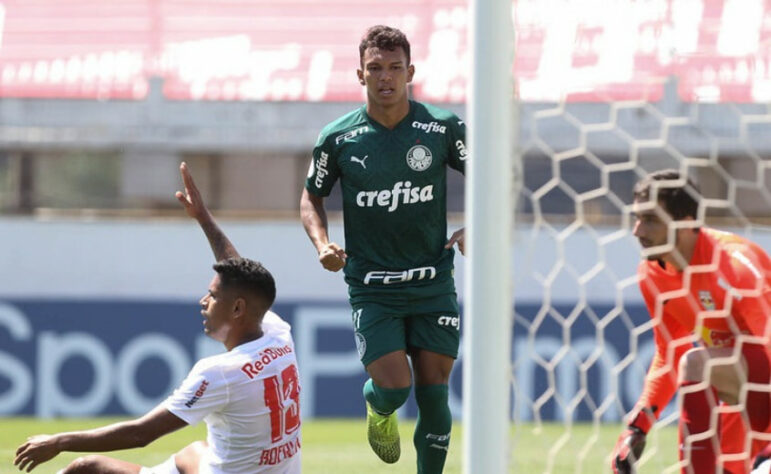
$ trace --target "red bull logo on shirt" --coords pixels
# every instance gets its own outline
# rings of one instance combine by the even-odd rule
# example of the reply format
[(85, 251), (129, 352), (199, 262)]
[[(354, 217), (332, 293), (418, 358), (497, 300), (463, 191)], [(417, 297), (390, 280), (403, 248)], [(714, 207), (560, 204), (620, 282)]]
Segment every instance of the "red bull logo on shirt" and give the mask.
[(714, 300), (710, 292), (705, 290), (701, 290), (703, 291), (699, 291), (699, 299), (701, 303), (703, 308), (708, 311), (712, 311), (715, 310), (715, 305)]
[(281, 347), (271, 347), (263, 350), (253, 362), (248, 362), (241, 367), (241, 370), (251, 379), (257, 376), (264, 368), (277, 359), (282, 356), (292, 353), (293, 351), (292, 347), (288, 345)]

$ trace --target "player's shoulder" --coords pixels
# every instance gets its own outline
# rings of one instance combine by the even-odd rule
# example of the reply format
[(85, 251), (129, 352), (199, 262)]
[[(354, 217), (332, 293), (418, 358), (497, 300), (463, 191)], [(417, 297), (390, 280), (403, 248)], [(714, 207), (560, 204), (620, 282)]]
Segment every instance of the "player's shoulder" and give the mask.
[(362, 106), (347, 113), (329, 123), (322, 128), (317, 140), (316, 146), (320, 146), (331, 141), (332, 144), (339, 144), (341, 137), (345, 137), (347, 134), (354, 133), (363, 127), (367, 127), (367, 121), (365, 107)]
[(291, 325), (284, 320), (273, 311), (267, 311), (263, 319), (262, 324), (263, 332), (267, 334), (291, 334)]
[(760, 246), (743, 236), (729, 232), (707, 228), (703, 228), (704, 237), (712, 241), (712, 246), (719, 245), (721, 251), (725, 257), (723, 261), (730, 265), (733, 271), (724, 268), (723, 274), (734, 279), (731, 283), (740, 287), (744, 286), (753, 287), (757, 279), (765, 279), (771, 267), (771, 260), (768, 255)]
[(421, 102), (413, 101), (412, 104), (414, 111), (413, 116), (415, 120), (425, 120), (438, 122), (454, 126), (460, 126), (464, 125), (462, 120), (453, 112), (447, 109), (430, 104)]
[(219, 373), (222, 367), (230, 356), (230, 352), (224, 352), (222, 353), (216, 354), (201, 358), (194, 365), (190, 372), (191, 374), (195, 374), (209, 376), (214, 372)]
[(745, 237), (735, 233), (711, 228), (703, 227), (700, 231), (700, 238), (703, 242), (710, 256), (716, 247), (725, 253), (730, 261), (738, 261), (741, 263), (747, 259), (755, 260), (763, 257), (764, 251), (754, 243)]

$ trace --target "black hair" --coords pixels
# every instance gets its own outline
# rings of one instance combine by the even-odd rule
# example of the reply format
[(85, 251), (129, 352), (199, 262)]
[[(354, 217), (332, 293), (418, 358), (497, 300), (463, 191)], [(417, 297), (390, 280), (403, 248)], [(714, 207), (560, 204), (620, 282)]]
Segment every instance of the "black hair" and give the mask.
[(271, 306), (275, 300), (276, 292), (275, 282), (270, 272), (260, 263), (247, 258), (237, 257), (231, 257), (217, 262), (213, 265), (213, 269), (219, 274), (221, 283), (224, 288), (234, 288), (248, 292), (259, 297), (265, 302), (267, 307)]
[(682, 220), (687, 217), (697, 219), (698, 209), (697, 196), (701, 196), (697, 187), (691, 180), (686, 178), (685, 183), (681, 182), (681, 173), (674, 169), (665, 169), (650, 173), (636, 184), (633, 193), (634, 199), (641, 202), (649, 201), (654, 197), (663, 207), (666, 212), (675, 220)]
[(377, 25), (369, 28), (361, 40), (359, 47), (360, 62), (362, 61), (366, 50), (370, 48), (377, 48), (383, 50), (394, 51), (398, 48), (402, 48), (406, 54), (407, 66), (410, 64), (411, 57), (410, 48), (410, 44), (403, 32), (395, 28), (383, 25)]

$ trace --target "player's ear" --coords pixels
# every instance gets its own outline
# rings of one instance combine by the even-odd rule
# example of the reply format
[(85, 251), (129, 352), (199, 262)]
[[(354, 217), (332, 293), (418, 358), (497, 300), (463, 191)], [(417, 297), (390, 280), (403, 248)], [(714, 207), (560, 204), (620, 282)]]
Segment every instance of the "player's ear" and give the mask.
[(407, 68), (407, 81), (409, 84), (412, 80), (415, 72), (414, 64), (410, 64)]
[(233, 310), (232, 314), (234, 318), (241, 318), (246, 314), (247, 304), (246, 300), (242, 297), (237, 297), (233, 303)]
[(359, 82), (361, 85), (365, 85), (365, 81), (363, 72), (361, 69), (357, 69), (357, 74)]

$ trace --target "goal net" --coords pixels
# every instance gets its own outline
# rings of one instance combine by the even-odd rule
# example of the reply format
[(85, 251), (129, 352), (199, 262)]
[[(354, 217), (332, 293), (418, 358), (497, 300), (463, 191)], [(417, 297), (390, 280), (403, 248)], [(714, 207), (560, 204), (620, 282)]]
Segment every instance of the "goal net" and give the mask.
[[(627, 414), (640, 395), (654, 349), (651, 319), (639, 292), (636, 271), (642, 252), (632, 233), (632, 188), (637, 180), (651, 171), (675, 167), (700, 186), (702, 206), (706, 211), (700, 223), (746, 236), (771, 252), (771, 108), (771, 30), (763, 21), (771, 12), (768, 2), (731, 0), (578, 2), (522, 0), (514, 3), (516, 40), (514, 65), (517, 94), (516, 156), (521, 162), (523, 181), (517, 204), (514, 243), (514, 309), (511, 380), (513, 425), (510, 461), (511, 472), (610, 472), (610, 456)], [(651, 430), (638, 472), (679, 472), (677, 430), (679, 412), (677, 395)]]

